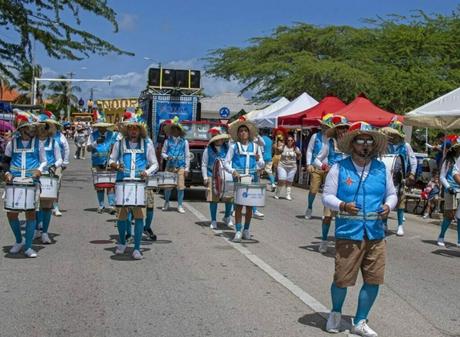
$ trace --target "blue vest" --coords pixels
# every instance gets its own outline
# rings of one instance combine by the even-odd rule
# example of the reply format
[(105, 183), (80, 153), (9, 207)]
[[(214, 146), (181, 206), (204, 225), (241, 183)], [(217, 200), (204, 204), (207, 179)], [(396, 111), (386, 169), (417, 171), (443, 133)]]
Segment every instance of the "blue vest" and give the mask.
[(321, 131), (320, 131), (316, 133), (315, 141), (312, 152), (312, 158), (310, 158), (310, 162), (311, 164), (314, 160), (319, 154), (322, 148), (323, 135)]
[(367, 239), (372, 240), (383, 239), (385, 235), (384, 230), (383, 222), (377, 212), (384, 204), (386, 192), (386, 168), (383, 162), (373, 159), (371, 165), (368, 175), (361, 183), (358, 191), (360, 176), (353, 164), (351, 157), (350, 157), (339, 162), (339, 169), (337, 197), (344, 202), (354, 202), (362, 208), (358, 214), (354, 216), (347, 213), (339, 213), (336, 218), (336, 226), (335, 235), (337, 239), (362, 240), (366, 234)]
[(61, 136), (61, 132), (59, 131), (57, 131), (54, 136), (55, 141), (57, 142), (60, 148), (61, 153), (63, 160), (65, 156), (65, 150), (64, 145), (60, 138)]
[(460, 185), (455, 181), (453, 177), (453, 173), (454, 163), (448, 162), (446, 162), (446, 164), (449, 167), (446, 173), (446, 179), (449, 184), (451, 188), (455, 189), (456, 191), (460, 191)]
[(387, 150), (388, 154), (393, 154), (400, 155), (402, 156), (404, 165), (405, 171), (407, 174), (410, 170), (410, 165), (409, 156), (407, 151), (406, 144), (405, 142), (401, 142), (397, 144), (388, 144)]
[(218, 159), (223, 159), (225, 158), (228, 151), (228, 146), (225, 142), (220, 148), (220, 152), (215, 152), (212, 147), (212, 146), (208, 145), (207, 149), (208, 153), (208, 158), (207, 169), (208, 177), (211, 177), (215, 161)]
[(50, 166), (54, 165), (57, 160), (57, 159), (54, 152), (55, 151), (55, 147), (57, 143), (54, 138), (48, 137), (44, 142), (44, 149), (46, 154), (47, 164), (46, 169), (47, 171)]
[[(124, 138), (119, 141), (119, 161), (122, 163), (124, 168), (123, 172), (117, 172), (117, 181), (121, 181), (125, 178), (131, 177), (131, 170), (133, 170), (134, 174), (133, 178), (140, 178), (140, 174), (147, 169), (148, 164), (147, 159), (147, 147), (148, 141), (147, 139), (143, 139), (137, 144), (137, 148), (133, 149), (129, 149), (129, 143), (127, 139)], [(135, 165), (131, 168), (132, 160), (133, 156), (135, 156), (133, 164)]]
[[(108, 158), (110, 154), (110, 149), (114, 142), (114, 133), (110, 131), (105, 131), (105, 137), (104, 142), (100, 144), (97, 144), (95, 148), (92, 148), (92, 166), (106, 166), (107, 164)], [(95, 130), (92, 134), (92, 140), (95, 141), (101, 136), (99, 130)]]
[(263, 158), (266, 163), (272, 162), (272, 150), (273, 142), (271, 138), (265, 135), (261, 138), (263, 138), (265, 144), (264, 149)]
[[(233, 151), (232, 168), (236, 169), (239, 174), (249, 174), (254, 175), (257, 171), (257, 163), (256, 159), (257, 147), (253, 142), (248, 142), (247, 152), (244, 152), (242, 148), (241, 143), (237, 142), (232, 146), (234, 146)], [(246, 161), (249, 159), (249, 162)]]
[(168, 168), (185, 168), (185, 139), (181, 137), (177, 143), (177, 144), (173, 141), (172, 137), (168, 139), (167, 143), (167, 147), (166, 151), (167, 155), (173, 158), (172, 160), (168, 160), (166, 166)]
[(12, 156), (10, 166), (10, 171), (13, 177), (32, 177), (34, 172), (40, 165), (39, 143), (39, 139), (35, 137), (31, 140), (29, 142), (28, 146), (24, 147), (20, 138), (17, 136), (12, 138)]
[(328, 161), (328, 165), (331, 166), (340, 161), (346, 158), (346, 155), (340, 152), (336, 152), (333, 138), (330, 138), (329, 141)]

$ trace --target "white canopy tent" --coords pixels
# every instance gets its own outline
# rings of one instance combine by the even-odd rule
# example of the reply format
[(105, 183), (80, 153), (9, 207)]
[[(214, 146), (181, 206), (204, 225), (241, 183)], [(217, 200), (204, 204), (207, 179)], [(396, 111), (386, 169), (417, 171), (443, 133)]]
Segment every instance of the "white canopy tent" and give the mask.
[(404, 118), (404, 123), (407, 125), (430, 128), (443, 129), (445, 130), (450, 129), (460, 129), (460, 87), (420, 107), (406, 114)]
[(277, 110), (273, 111), (268, 114), (261, 115), (257, 115), (255, 118), (251, 119), (259, 128), (273, 128), (277, 127), (278, 116), (279, 117), (294, 114), (312, 107), (319, 102), (306, 93), (304, 92), (298, 97), (294, 100), (288, 104)]
[(290, 103), (290, 102), (287, 98), (283, 97), (278, 100), (272, 104), (262, 109), (256, 110), (254, 110), (245, 115), (245, 116), (248, 120), (252, 120), (256, 118), (258, 118), (258, 116), (262, 116), (271, 114), (274, 111), (276, 111), (280, 109), (286, 105)]

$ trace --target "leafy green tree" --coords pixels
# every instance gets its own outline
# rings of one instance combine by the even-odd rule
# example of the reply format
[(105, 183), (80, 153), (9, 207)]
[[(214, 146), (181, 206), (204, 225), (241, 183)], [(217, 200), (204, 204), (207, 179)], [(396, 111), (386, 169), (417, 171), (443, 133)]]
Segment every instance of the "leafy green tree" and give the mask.
[[(53, 93), (49, 97), (55, 105), (57, 110), (64, 109), (69, 105), (73, 107), (77, 106), (78, 102), (78, 97), (73, 93), (80, 93), (82, 89), (78, 86), (74, 86), (69, 82), (53, 82), (49, 84), (48, 88)], [(67, 77), (61, 76), (58, 78), (64, 79)]]
[[(16, 84), (11, 87), (18, 90), (22, 94), (16, 99), (16, 103), (23, 104), (28, 104), (31, 102), (31, 98), (32, 94), (31, 91), (32, 82), (34, 77), (41, 77), (42, 69), (40, 65), (35, 65), (25, 64), (20, 70), (17, 76)], [(38, 84), (36, 87), (36, 92), (37, 102), (40, 104), (42, 101), (42, 97), (43, 93), (46, 89), (46, 84)]]
[[(81, 17), (87, 13), (103, 18), (111, 24), (115, 32), (119, 31), (114, 10), (108, 6), (106, 0), (9, 0), (0, 2), (0, 26), (9, 36), (0, 35), (0, 73), (16, 80), (16, 74), (26, 65), (32, 63), (32, 48), (34, 42), (40, 43), (51, 58), (60, 59), (80, 60), (92, 54), (104, 55), (110, 53), (134, 55), (122, 50), (97, 36), (81, 28)], [(69, 22), (69, 16), (75, 22)]]

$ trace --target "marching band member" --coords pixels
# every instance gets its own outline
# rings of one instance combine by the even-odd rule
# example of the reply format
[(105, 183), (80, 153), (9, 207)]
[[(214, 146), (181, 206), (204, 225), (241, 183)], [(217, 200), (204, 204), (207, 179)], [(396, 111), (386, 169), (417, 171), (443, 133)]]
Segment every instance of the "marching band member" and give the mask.
[[(218, 127), (215, 127), (208, 130), (214, 136), (209, 140), (208, 145), (205, 149), (202, 156), (202, 163), (201, 167), (204, 184), (207, 188), (207, 200), (209, 203), (211, 218), (211, 222), (210, 229), (217, 229), (217, 211), (219, 199), (215, 194), (212, 187), (213, 169), (216, 160), (224, 160), (227, 154), (229, 146), (228, 141), (230, 135), (223, 133), (222, 129)], [(232, 207), (233, 203), (230, 201), (225, 201), (225, 209), (224, 222), (229, 228), (233, 227), (232, 218)]]
[[(63, 169), (61, 167), (63, 162), (60, 147), (55, 138), (56, 127), (55, 126), (60, 124), (55, 119), (51, 118), (46, 114), (42, 114), (38, 116), (37, 135), (41, 145), (45, 149), (47, 164), (43, 171), (43, 174), (56, 175)], [(51, 242), (48, 233), (48, 231), (51, 220), (53, 204), (55, 200), (45, 199), (40, 199), (40, 209), (37, 213), (37, 226), (34, 238), (38, 238), (41, 237), (42, 244), (50, 244)], [(39, 228), (41, 228), (41, 232), (40, 234)]]
[[(401, 155), (403, 159), (405, 172), (409, 176), (405, 179), (408, 186), (412, 185), (415, 181), (415, 175), (417, 167), (417, 160), (410, 144), (405, 141), (405, 135), (402, 123), (398, 121), (394, 121), (387, 127), (385, 127), (380, 130), (388, 139), (388, 143), (387, 154)], [(403, 227), (404, 223), (405, 195), (403, 186), (400, 192), (398, 201), (397, 210), (398, 226), (396, 236), (404, 236), (404, 231)], [(387, 228), (387, 221), (385, 221), (385, 228)]]
[[(92, 169), (98, 171), (107, 169), (111, 149), (116, 140), (116, 134), (112, 131), (108, 130), (108, 128), (113, 127), (113, 124), (107, 123), (105, 118), (102, 114), (98, 112), (96, 121), (92, 126), (94, 131), (88, 136), (87, 148), (91, 153)], [(109, 214), (116, 214), (115, 203), (115, 193), (114, 188), (110, 188), (106, 189), (102, 188), (96, 188), (96, 192), (98, 201), (98, 207), (97, 211), (100, 215), (105, 208), (104, 199), (105, 190), (106, 190), (109, 207)]]
[(310, 182), (307, 208), (305, 214), (305, 219), (311, 219), (312, 215), (312, 211), (313, 205), (316, 195), (319, 191), (324, 182), (326, 172), (323, 170), (314, 166), (313, 163), (315, 159), (319, 154), (322, 148), (323, 142), (326, 138), (325, 132), (331, 127), (331, 120), (332, 114), (328, 114), (323, 116), (321, 120), (319, 120), (320, 126), (320, 131), (312, 135), (310, 139), (307, 147), (306, 156), (306, 160), (307, 170), (310, 175)]
[(383, 220), (396, 205), (397, 197), (390, 172), (386, 170), (385, 164), (376, 157), (385, 152), (387, 144), (385, 136), (373, 129), (368, 123), (358, 122), (351, 125), (347, 133), (338, 144), (340, 150), (344, 153), (351, 156), (336, 163), (332, 166), (326, 178), (323, 196), (323, 202), (325, 206), (337, 212), (335, 234), (336, 248), (334, 280), (331, 286), (332, 309), (327, 321), (326, 331), (336, 333), (340, 331), (340, 327), (342, 307), (347, 293), (347, 288), (355, 285), (359, 271), (361, 270), (364, 283), (359, 293), (357, 309), (353, 322), (351, 333), (368, 337), (377, 337), (377, 333), (370, 328), (367, 324), (368, 315), (378, 294), (379, 287), (384, 281), (386, 247)]
[(281, 191), (286, 186), (286, 200), (292, 200), (291, 193), (291, 189), (292, 185), (297, 169), (297, 162), (300, 158), (301, 154), (300, 150), (295, 144), (294, 136), (289, 134), (286, 139), (286, 145), (284, 145), (281, 154), (280, 162), (279, 162), (277, 170), (278, 176), (278, 184), (275, 191), (274, 199), (279, 199)]
[[(54, 137), (60, 148), (61, 155), (63, 160), (61, 168), (57, 169), (55, 173), (59, 178), (60, 182), (62, 180), (63, 172), (70, 163), (69, 159), (70, 155), (70, 149), (68, 141), (64, 134), (62, 133), (58, 127), (60, 124), (55, 125), (50, 123), (50, 129), (51, 133), (55, 128)], [(53, 207), (53, 214), (56, 216), (63, 216), (59, 208), (59, 193), (58, 195), (58, 199), (54, 202)], [(48, 117), (53, 118), (54, 116), (49, 110), (44, 112)]]
[[(227, 171), (232, 174), (236, 181), (242, 175), (250, 175), (253, 182), (258, 182), (258, 176), (257, 171), (264, 168), (264, 163), (261, 148), (254, 141), (257, 136), (257, 128), (253, 123), (244, 119), (244, 117), (231, 125), (229, 132), (234, 142), (228, 151), (225, 159), (224, 166)], [(247, 240), (251, 238), (249, 230), (253, 211), (252, 207), (246, 206), (245, 220), (244, 227), (242, 225), (242, 213), (243, 205), (235, 204), (235, 235), (233, 241), (240, 242), (242, 238)]]
[[(184, 138), (185, 132), (179, 121), (178, 117), (174, 117), (173, 119), (166, 122), (164, 126), (164, 131), (168, 137), (165, 141), (162, 150), (162, 157), (166, 162), (166, 171), (177, 173), (177, 192), (178, 206), (177, 211), (183, 214), (185, 211), (182, 205), (184, 197), (185, 183), (185, 177), (188, 176), (190, 169), (190, 162), (189, 145), (188, 141)], [(166, 189), (164, 193), (165, 201), (163, 208), (163, 212), (169, 210), (169, 202), (172, 189)]]
[[(315, 167), (324, 171), (326, 175), (328, 174), (330, 167), (347, 156), (343, 153), (338, 146), (349, 127), (348, 121), (344, 116), (336, 115), (330, 118), (331, 127), (326, 132), (326, 138), (323, 142), (321, 151), (320, 152), (314, 161)], [(336, 214), (325, 206), (323, 211), (322, 232), (322, 239), (319, 248), (319, 253), (326, 253), (328, 246), (328, 235), (332, 218)]]
[[(451, 223), (456, 217), (456, 212), (459, 206), (457, 196), (460, 191), (460, 185), (454, 178), (454, 169), (456, 160), (460, 157), (460, 143), (457, 142), (452, 145), (447, 152), (441, 166), (440, 179), (444, 189), (444, 213), (443, 220), (441, 224), (441, 230), (437, 242), (438, 246), (445, 247), (444, 239), (446, 231)], [(460, 220), (457, 216), (457, 246), (460, 246)]]
[[(22, 114), (17, 114), (15, 118), (15, 125), (17, 132), (6, 146), (5, 153), (5, 161), (9, 166), (9, 170), (5, 175), (5, 181), (9, 183), (15, 178), (32, 178), (37, 181), (47, 164), (45, 151), (35, 134), (35, 126), (30, 115)], [(10, 250), (10, 253), (15, 254), (19, 253), (23, 247), (27, 257), (33, 258), (37, 257), (37, 253), (32, 249), (32, 243), (36, 226), (36, 214), (35, 210), (25, 211), (26, 219), (25, 242), (23, 241), (18, 216), (18, 212), (11, 211), (7, 211), (7, 217), (12, 230), (16, 238), (16, 242)]]
[[(153, 144), (147, 137), (147, 132), (146, 125), (139, 116), (134, 116), (123, 121), (124, 127), (123, 129), (124, 137), (116, 142), (113, 147), (110, 157), (109, 163), (112, 168), (118, 170), (117, 181), (123, 181), (124, 178), (139, 179), (145, 179), (159, 169)], [(134, 238), (134, 250), (132, 255), (134, 259), (139, 260), (144, 258), (140, 251), (140, 247), (144, 225), (143, 214), (142, 207), (132, 207), (131, 210), (135, 219)], [(123, 254), (127, 248), (126, 239), (126, 230), (128, 225), (127, 214), (130, 208), (124, 207), (120, 207), (119, 212), (117, 225), (119, 233), (119, 240), (115, 252), (117, 254)]]
[(269, 129), (264, 129), (263, 133), (261, 138), (262, 138), (264, 142), (263, 153), (263, 157), (265, 164), (264, 170), (268, 177), (269, 181), (271, 185), (272, 191), (275, 190), (276, 186), (275, 181), (275, 177), (273, 173), (273, 161), (272, 157), (273, 141), (271, 137), (269, 137)]

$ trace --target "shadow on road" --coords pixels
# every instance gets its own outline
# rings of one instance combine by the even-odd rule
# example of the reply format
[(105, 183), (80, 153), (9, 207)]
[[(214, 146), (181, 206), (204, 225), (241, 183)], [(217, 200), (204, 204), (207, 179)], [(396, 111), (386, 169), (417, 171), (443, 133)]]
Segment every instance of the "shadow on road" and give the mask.
[[(310, 313), (312, 314), (307, 314), (303, 316), (298, 319), (298, 323), (325, 331), (326, 325), (326, 319), (323, 317), (328, 317), (329, 313)], [(350, 330), (351, 326), (351, 322), (352, 316), (342, 315), (342, 322), (341, 331)]]
[(328, 238), (329, 244), (329, 245), (328, 249), (326, 253), (320, 253), (319, 250), (320, 241), (315, 241), (311, 242), (311, 245), (301, 246), (299, 246), (299, 248), (312, 252), (314, 252), (325, 256), (331, 258), (335, 258), (335, 247), (331, 246), (331, 238)]
[(306, 220), (306, 221), (313, 220), (320, 220), (323, 218), (318, 216), (313, 216), (309, 219), (305, 219), (305, 215), (296, 215), (295, 217), (299, 219)]
[[(117, 261), (138, 261), (132, 258), (132, 254), (134, 249), (132, 247), (128, 247), (123, 255), (116, 255), (115, 252), (115, 247), (110, 247), (112, 248), (105, 248), (104, 250), (111, 252), (113, 255), (110, 256), (110, 259)], [(141, 248), (140, 250), (142, 254), (151, 250), (150, 248)]]
[[(53, 245), (57, 243), (58, 242), (54, 239), (59, 236), (61, 235), (56, 233), (51, 233), (49, 232), (48, 234), (51, 241), (51, 243), (45, 245)], [(41, 239), (39, 238), (37, 238), (33, 240), (33, 243), (37, 244), (42, 244)]]
[[(11, 245), (9, 246), (3, 246), (3, 252), (5, 253), (4, 257), (6, 258), (15, 259), (30, 259), (25, 255), (23, 250), (17, 254), (13, 254), (9, 253), (9, 252), (12, 247)], [(43, 249), (46, 247), (41, 245), (38, 246), (36, 245), (32, 245), (32, 249), (38, 252)]]
[(432, 252), (432, 254), (448, 257), (460, 257), (460, 250), (446, 249), (439, 249)]
[[(222, 231), (222, 233), (216, 234), (214, 235), (218, 237), (223, 237), (229, 240), (230, 241), (232, 241), (235, 235), (235, 232), (232, 230), (228, 230), (230, 231)], [(246, 240), (242, 239), (240, 243), (244, 246), (246, 244), (256, 244), (261, 242), (253, 238), (252, 234), (250, 240)]]

